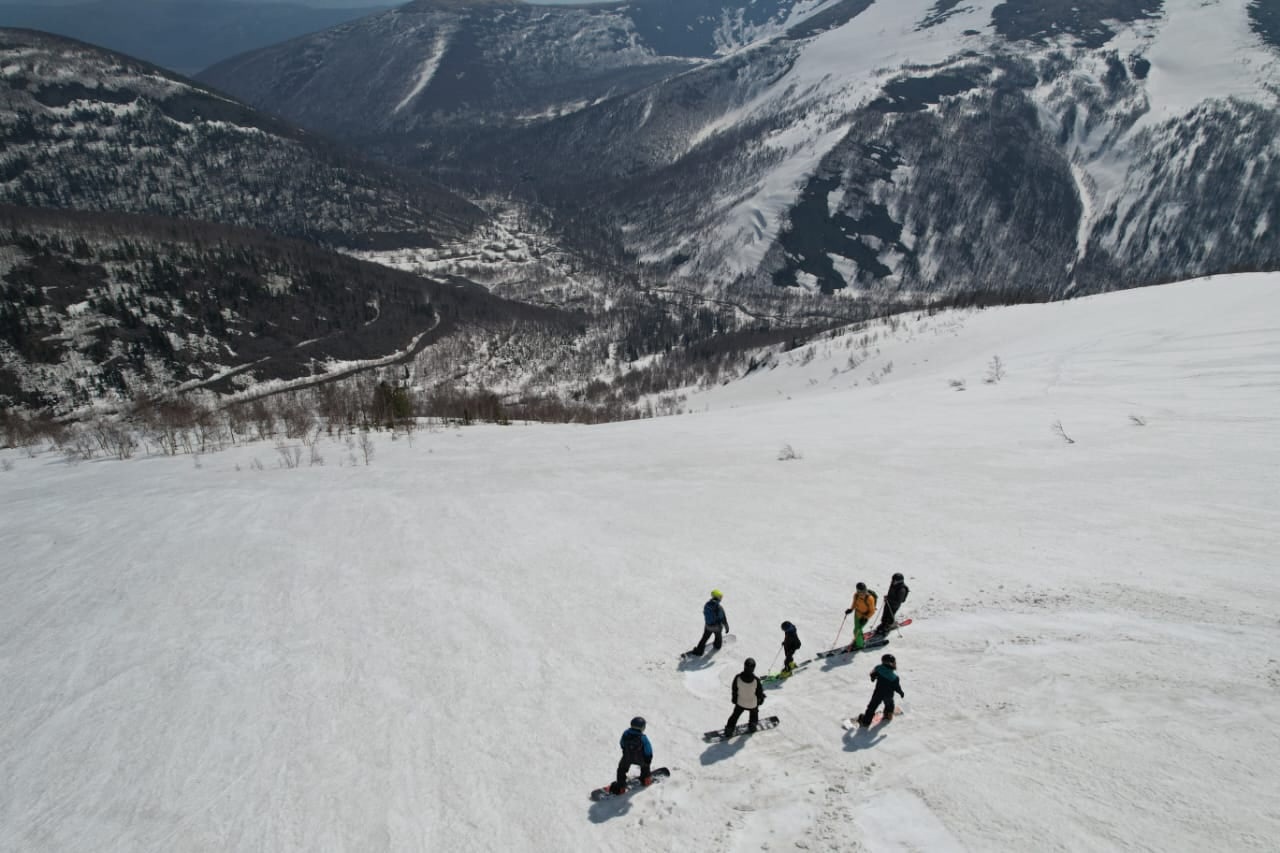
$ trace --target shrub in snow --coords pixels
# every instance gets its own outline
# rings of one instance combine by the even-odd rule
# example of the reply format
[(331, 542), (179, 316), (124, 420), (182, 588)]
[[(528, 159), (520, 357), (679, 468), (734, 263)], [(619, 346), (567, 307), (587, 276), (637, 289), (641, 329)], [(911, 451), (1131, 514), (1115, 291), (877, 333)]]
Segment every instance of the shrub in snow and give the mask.
[(1140, 426), (1146, 426), (1146, 419), (1140, 416), (1131, 414), (1129, 417), (1130, 421), (1135, 425)]
[(966, 380), (962, 379), (953, 379), (949, 381), (949, 386), (958, 391), (962, 391), (966, 389)]
[(1075, 442), (1066, 432), (1060, 420), (1053, 422), (1051, 429), (1057, 435), (1059, 435), (1067, 444), (1074, 444)]
[(1005, 377), (1005, 370), (1002, 360), (997, 356), (993, 356), (987, 367), (987, 373), (984, 381), (988, 384), (995, 384)]
[(785, 444), (779, 452), (777, 458), (780, 461), (787, 461), (801, 459), (802, 455), (798, 452), (789, 444)]

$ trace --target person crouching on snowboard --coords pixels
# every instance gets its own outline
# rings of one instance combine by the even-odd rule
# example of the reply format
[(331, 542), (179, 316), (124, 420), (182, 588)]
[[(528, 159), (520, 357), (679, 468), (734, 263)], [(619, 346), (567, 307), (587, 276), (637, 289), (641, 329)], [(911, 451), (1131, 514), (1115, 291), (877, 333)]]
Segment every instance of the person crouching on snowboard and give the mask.
[(892, 720), (895, 710), (894, 694), (905, 696), (900, 684), (900, 679), (896, 672), (896, 660), (893, 654), (883, 654), (881, 663), (871, 671), (870, 677), (875, 686), (871, 700), (864, 714), (858, 717), (859, 724), (864, 727), (869, 726), (874, 715), (880, 705), (884, 704), (884, 721)]
[(853, 614), (855, 618), (854, 629), (854, 641), (849, 647), (849, 651), (863, 648), (865, 644), (863, 629), (874, 615), (877, 607), (877, 594), (873, 591), (868, 589), (864, 582), (857, 582), (856, 591), (850, 608), (845, 611), (845, 615)]
[(701, 638), (690, 654), (700, 657), (705, 651), (707, 640), (714, 635), (714, 648), (718, 650), (722, 647), (723, 634), (729, 630), (726, 614), (720, 602), (723, 596), (721, 592), (717, 589), (712, 591), (709, 599), (704, 606), (704, 631)]
[(610, 787), (610, 792), (616, 795), (626, 791), (626, 778), (631, 766), (636, 764), (640, 765), (641, 783), (646, 786), (652, 783), (651, 767), (653, 752), (651, 744), (644, 732), (646, 722), (644, 718), (638, 716), (632, 719), (630, 727), (623, 734), (620, 740), (622, 755), (617, 770), (616, 780)]
[(897, 624), (897, 615), (900, 608), (909, 595), (909, 589), (905, 583), (903, 573), (895, 573), (892, 577), (891, 584), (886, 593), (881, 621), (876, 631), (877, 636), (886, 636)]
[(794, 657), (795, 652), (799, 650), (802, 644), (798, 636), (796, 625), (785, 620), (781, 625), (781, 629), (784, 633), (782, 647), (785, 653), (784, 665), (781, 674), (789, 676), (796, 668)]
[(756, 661), (752, 658), (747, 658), (744, 663), (743, 671), (734, 678), (732, 685), (732, 697), (735, 707), (728, 720), (724, 732), (724, 738), (730, 738), (744, 710), (749, 712), (748, 730), (754, 732), (759, 724), (759, 710), (765, 699), (765, 693), (761, 681), (755, 674)]

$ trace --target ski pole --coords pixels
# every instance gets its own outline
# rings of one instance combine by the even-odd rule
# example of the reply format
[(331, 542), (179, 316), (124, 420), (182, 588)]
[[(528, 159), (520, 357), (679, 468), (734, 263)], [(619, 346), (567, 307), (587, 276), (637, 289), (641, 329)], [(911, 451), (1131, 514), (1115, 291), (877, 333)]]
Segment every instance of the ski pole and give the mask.
[(831, 645), (831, 648), (835, 648), (838, 644), (839, 637), (843, 630), (843, 626), (847, 620), (848, 614), (846, 613), (840, 624), (837, 634), (835, 639)]
[(900, 638), (902, 636), (899, 625), (899, 611), (895, 611), (893, 617), (894, 628)]
[(769, 669), (765, 672), (770, 673), (774, 672), (773, 668), (776, 663), (778, 657), (782, 652), (781, 646), (778, 651), (775, 653), (775, 657), (771, 663)]

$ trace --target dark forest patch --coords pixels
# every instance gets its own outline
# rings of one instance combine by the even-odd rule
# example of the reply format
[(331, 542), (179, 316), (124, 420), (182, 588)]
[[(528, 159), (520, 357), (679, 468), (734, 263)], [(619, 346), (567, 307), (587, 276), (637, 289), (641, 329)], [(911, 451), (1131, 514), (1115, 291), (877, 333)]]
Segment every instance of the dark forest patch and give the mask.
[(1116, 34), (1105, 21), (1127, 22), (1156, 17), (1162, 10), (1164, 0), (1007, 0), (993, 11), (992, 17), (998, 33), (1012, 40), (1023, 40), (1043, 43), (1062, 35), (1074, 35), (1081, 46), (1095, 48), (1105, 45)]
[(1248, 9), (1252, 29), (1263, 38), (1263, 40), (1274, 48), (1280, 49), (1280, 3), (1275, 0), (1253, 0)]

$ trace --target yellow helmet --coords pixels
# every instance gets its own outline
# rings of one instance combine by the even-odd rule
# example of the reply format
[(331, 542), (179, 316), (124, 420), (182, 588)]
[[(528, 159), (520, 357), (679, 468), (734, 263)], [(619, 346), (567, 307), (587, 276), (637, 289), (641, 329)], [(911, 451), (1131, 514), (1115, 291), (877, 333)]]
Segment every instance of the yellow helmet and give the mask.
[(711, 597), (716, 600), (722, 599), (723, 595), (721, 591), (717, 589), (713, 589), (711, 592)]

